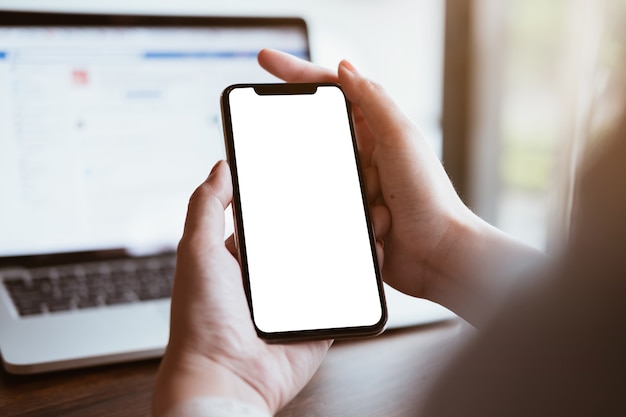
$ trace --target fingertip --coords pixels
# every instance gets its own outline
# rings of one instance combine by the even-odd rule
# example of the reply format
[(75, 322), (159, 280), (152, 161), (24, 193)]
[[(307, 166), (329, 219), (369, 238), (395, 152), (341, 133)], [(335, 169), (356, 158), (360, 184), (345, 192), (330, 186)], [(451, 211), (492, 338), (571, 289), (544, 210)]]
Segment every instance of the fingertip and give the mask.
[(189, 200), (186, 222), (185, 223), (184, 235), (190, 238), (194, 236), (200, 236), (204, 239), (217, 242), (221, 240), (223, 244), (224, 226), (224, 211), (232, 201), (232, 184), (227, 162), (222, 159), (215, 164), (206, 180), (195, 189)]
[(378, 204), (371, 207), (370, 212), (374, 229), (374, 233), (377, 239), (382, 239), (389, 231), (391, 227), (392, 220), (390, 211), (387, 206)]
[(218, 170), (220, 165), (221, 165), (222, 160), (218, 160), (214, 165), (211, 170), (209, 174), (209, 175), (205, 181), (210, 181), (213, 176), (214, 176), (216, 171)]
[(336, 74), (305, 59), (279, 50), (265, 48), (260, 50), (257, 56), (257, 61), (262, 68), (271, 74), (287, 82), (336, 82), (337, 78)]
[(257, 57), (257, 62), (263, 67), (268, 58), (272, 54), (273, 50), (269, 48), (263, 48), (258, 52)]
[(353, 64), (349, 61), (345, 59), (344, 59), (340, 61), (339, 66), (339, 71), (346, 71), (349, 73), (357, 73), (357, 71)]
[(350, 95), (352, 96), (351, 100), (355, 101), (359, 101), (362, 99), (367, 100), (370, 98), (377, 97), (386, 98), (384, 90), (378, 83), (365, 76), (357, 70), (353, 64), (345, 59), (340, 62), (338, 69), (338, 77), (341, 85), (347, 87), (343, 90), (348, 90)]
[(361, 96), (360, 93), (362, 89), (359, 86), (365, 79), (356, 69), (352, 63), (345, 59), (340, 62), (338, 68), (338, 80), (349, 100), (358, 105)]
[(394, 144), (398, 141), (411, 136), (414, 128), (411, 121), (407, 118), (394, 101), (380, 84), (364, 76), (355, 70), (351, 69), (351, 64), (345, 60), (340, 63), (338, 74), (339, 82), (347, 98), (351, 103), (359, 108), (375, 138), (377, 143), (385, 143), (391, 140)]
[(232, 198), (232, 180), (228, 163), (224, 160), (219, 160), (214, 166), (205, 182), (208, 184), (212, 191), (212, 193), (216, 195), (225, 209), (231, 202)]
[(276, 49), (266, 48), (261, 49), (257, 55), (257, 61), (262, 68), (271, 74), (287, 81), (292, 81), (288, 78), (291, 77), (295, 66), (296, 72), (300, 71), (296, 68), (303, 63), (304, 61), (297, 57), (288, 53)]
[(349, 83), (353, 80), (354, 76), (357, 72), (354, 66), (348, 61), (344, 59), (345, 60), (341, 60), (338, 66), (338, 78), (339, 82), (342, 86), (345, 84)]
[(212, 180), (217, 174), (219, 171), (224, 169), (224, 166), (228, 166), (228, 163), (224, 160), (218, 160), (214, 165), (211, 170), (209, 174), (209, 175), (205, 181), (208, 182)]

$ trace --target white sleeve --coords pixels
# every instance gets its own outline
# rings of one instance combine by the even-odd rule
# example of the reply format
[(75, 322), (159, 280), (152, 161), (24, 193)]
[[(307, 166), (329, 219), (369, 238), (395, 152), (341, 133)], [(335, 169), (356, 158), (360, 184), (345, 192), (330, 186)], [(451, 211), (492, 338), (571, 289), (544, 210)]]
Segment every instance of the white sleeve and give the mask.
[(207, 397), (200, 397), (175, 405), (159, 417), (272, 417), (268, 412), (259, 408), (229, 398)]

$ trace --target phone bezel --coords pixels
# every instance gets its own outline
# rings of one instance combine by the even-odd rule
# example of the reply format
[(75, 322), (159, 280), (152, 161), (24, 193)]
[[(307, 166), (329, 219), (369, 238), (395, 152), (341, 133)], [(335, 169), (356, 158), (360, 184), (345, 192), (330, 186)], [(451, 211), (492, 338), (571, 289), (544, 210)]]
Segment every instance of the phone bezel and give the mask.
[[(375, 247), (375, 238), (358, 150), (350, 102), (345, 97), (339, 84), (335, 83), (324, 82), (322, 83), (277, 83), (237, 84), (227, 87), (222, 93), (220, 101), (226, 153), (231, 172), (233, 185), (233, 201), (232, 206), (234, 218), (234, 234), (242, 272), (244, 288), (252, 320), (258, 336), (270, 342), (283, 342), (309, 340), (348, 338), (374, 336), (384, 332), (388, 315), (382, 277)], [(235, 150), (232, 123), (230, 108), (230, 95), (233, 90), (241, 88), (253, 88), (258, 95), (278, 95), (315, 94), (318, 87), (336, 87), (341, 91), (345, 101), (349, 126), (354, 153), (364, 211), (366, 217), (370, 247), (373, 259), (381, 309), (381, 317), (377, 323), (367, 326), (345, 327), (275, 332), (266, 332), (258, 328), (255, 322), (250, 285), (250, 279), (247, 260), (247, 248), (245, 242), (245, 234), (242, 216), (237, 161)]]

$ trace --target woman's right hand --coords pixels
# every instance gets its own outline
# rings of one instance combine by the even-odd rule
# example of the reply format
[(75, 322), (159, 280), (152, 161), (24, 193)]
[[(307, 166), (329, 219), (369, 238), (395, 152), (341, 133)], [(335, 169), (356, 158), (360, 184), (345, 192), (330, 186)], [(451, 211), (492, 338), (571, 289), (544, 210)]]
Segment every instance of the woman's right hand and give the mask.
[(364, 77), (349, 62), (341, 61), (337, 74), (313, 64), (277, 51), (264, 50), (259, 53), (259, 62), (266, 70), (288, 82), (332, 81), (340, 83), (353, 108), (353, 113), (362, 169), (364, 173), (384, 279), (388, 284), (407, 294), (432, 300), (446, 306), (472, 322), (477, 320), (474, 307), (493, 298), (501, 281), (498, 276), (509, 271), (512, 262), (520, 262), (523, 254), (532, 253), (531, 258), (536, 259), (538, 253), (513, 240), (477, 217), (461, 201), (435, 153), (416, 127), (403, 113), (380, 85)]

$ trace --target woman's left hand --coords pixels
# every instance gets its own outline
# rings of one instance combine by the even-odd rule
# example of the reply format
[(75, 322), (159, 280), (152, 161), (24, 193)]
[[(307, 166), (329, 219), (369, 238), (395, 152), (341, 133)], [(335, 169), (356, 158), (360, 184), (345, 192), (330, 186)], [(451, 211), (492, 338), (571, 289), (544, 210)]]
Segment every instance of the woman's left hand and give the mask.
[(158, 374), (153, 401), (153, 413), (158, 416), (176, 404), (199, 397), (226, 397), (256, 406), (273, 414), (291, 400), (310, 379), (319, 366), (332, 342), (324, 341), (294, 344), (267, 344), (258, 337), (253, 326), (243, 287), (241, 270), (231, 242), (224, 242), (224, 211), (232, 201), (232, 185), (230, 171), (226, 162), (221, 161), (216, 164), (207, 180), (198, 187), (190, 199), (184, 233), (179, 245), (172, 298), (170, 340)]

